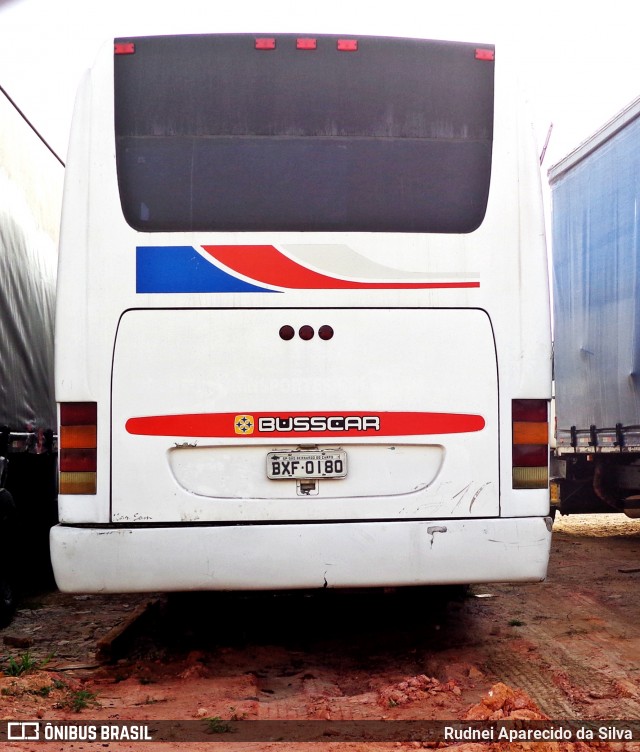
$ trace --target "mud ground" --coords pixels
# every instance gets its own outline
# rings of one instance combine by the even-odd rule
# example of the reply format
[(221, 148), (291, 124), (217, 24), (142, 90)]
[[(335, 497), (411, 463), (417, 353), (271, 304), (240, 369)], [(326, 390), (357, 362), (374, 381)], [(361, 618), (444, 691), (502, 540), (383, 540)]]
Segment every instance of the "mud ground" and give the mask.
[[(391, 719), (532, 718), (595, 720), (640, 720), (640, 521), (615, 515), (561, 517), (556, 519), (548, 579), (545, 583), (365, 592), (324, 591), (316, 593), (234, 595), (222, 594), (94, 596), (48, 592), (27, 598), (12, 625), (0, 632), (0, 669), (26, 664), (29, 670), (17, 676), (0, 676), (0, 719), (139, 720), (249, 719), (262, 720), (297, 719), (332, 720)], [(21, 742), (6, 745), (17, 752), (72, 750), (173, 750), (176, 744), (59, 742), (36, 746)], [(421, 747), (420, 742), (328, 742), (304, 745), (302, 749), (371, 750)], [(194, 743), (177, 745), (187, 750), (286, 750), (300, 747), (283, 743), (235, 743), (216, 739), (217, 745)], [(636, 743), (511, 745), (510, 749), (544, 750), (639, 749)], [(118, 625), (127, 625), (134, 613), (143, 614), (136, 628), (118, 634)], [(503, 749), (499, 745), (457, 744), (457, 750)]]

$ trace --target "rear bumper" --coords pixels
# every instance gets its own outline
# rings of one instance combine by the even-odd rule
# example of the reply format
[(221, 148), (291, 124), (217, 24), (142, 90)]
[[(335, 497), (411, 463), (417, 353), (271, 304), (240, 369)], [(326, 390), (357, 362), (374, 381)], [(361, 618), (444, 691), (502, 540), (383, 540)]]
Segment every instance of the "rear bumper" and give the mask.
[(64, 592), (130, 592), (208, 590), (261, 590), (475, 583), (504, 581), (513, 582), (540, 581), (546, 576), (551, 536), (549, 518), (528, 518), (299, 524), (137, 528), (92, 528), (58, 525), (51, 530), (52, 563), (58, 587)]

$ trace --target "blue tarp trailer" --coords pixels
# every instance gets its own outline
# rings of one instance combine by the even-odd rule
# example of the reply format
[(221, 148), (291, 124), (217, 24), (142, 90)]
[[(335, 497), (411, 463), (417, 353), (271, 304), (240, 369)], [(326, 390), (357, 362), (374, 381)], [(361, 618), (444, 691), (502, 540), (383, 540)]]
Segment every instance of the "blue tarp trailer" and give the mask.
[(554, 353), (556, 425), (556, 455), (552, 462), (552, 473), (559, 479), (561, 512), (624, 510), (633, 517), (640, 504), (640, 97), (549, 171), (553, 210)]

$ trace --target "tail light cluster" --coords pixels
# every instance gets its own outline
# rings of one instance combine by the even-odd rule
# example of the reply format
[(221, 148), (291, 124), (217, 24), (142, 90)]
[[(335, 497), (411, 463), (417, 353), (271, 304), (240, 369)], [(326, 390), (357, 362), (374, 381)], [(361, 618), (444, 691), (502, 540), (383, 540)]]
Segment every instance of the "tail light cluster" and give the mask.
[(60, 467), (59, 488), (60, 494), (96, 494), (97, 448), (97, 404), (93, 402), (71, 402), (60, 404), (59, 459)]
[(548, 401), (533, 399), (517, 399), (512, 401), (512, 469), (513, 489), (520, 489), (547, 488), (549, 477), (548, 469), (549, 455), (548, 442), (549, 438), (548, 417)]

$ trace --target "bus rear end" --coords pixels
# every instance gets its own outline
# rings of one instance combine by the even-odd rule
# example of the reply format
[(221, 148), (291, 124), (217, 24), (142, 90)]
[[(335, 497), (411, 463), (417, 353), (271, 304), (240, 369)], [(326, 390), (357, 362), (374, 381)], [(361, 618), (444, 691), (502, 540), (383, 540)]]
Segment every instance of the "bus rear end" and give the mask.
[(550, 386), (549, 323), (544, 240), (535, 161), (508, 82), (496, 73), (492, 46), (404, 39), (277, 35), (206, 35), (121, 39), (98, 60), (79, 92), (70, 147), (63, 217), (57, 331), (57, 392), (60, 405), (60, 522), (51, 535), (57, 584), (69, 592), (344, 587), (539, 580), (545, 577), (550, 538), (547, 481), (547, 409)]

